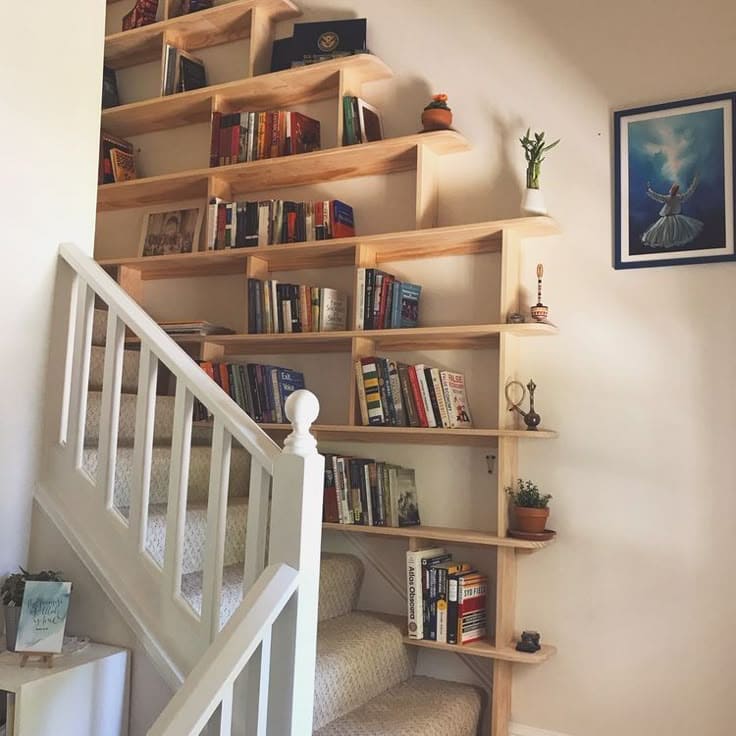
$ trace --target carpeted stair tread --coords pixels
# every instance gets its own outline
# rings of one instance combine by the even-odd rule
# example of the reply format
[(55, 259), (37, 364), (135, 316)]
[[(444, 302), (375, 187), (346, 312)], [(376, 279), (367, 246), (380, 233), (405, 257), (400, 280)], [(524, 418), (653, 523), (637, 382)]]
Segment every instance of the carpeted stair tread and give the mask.
[(101, 346), (105, 345), (106, 340), (107, 320), (108, 310), (95, 309), (94, 312), (93, 324), (92, 345), (97, 346)]
[[(121, 392), (130, 394), (136, 393), (138, 389), (138, 378), (140, 353), (136, 350), (125, 350), (123, 357), (123, 368), (122, 373)], [(91, 349), (90, 364), (89, 389), (95, 391), (101, 391), (103, 384), (105, 347), (93, 345)]]
[[(208, 498), (211, 448), (206, 446), (192, 446), (190, 453), (188, 492), (188, 501), (202, 501)], [(149, 503), (167, 503), (170, 466), (170, 448), (162, 447), (154, 447), (152, 453)], [(114, 494), (114, 504), (116, 508), (130, 506), (130, 496), (133, 480), (133, 447), (118, 447), (116, 462)], [(243, 448), (233, 448), (231, 455), (229, 493), (230, 497), (248, 496), (250, 465), (250, 455)], [(92, 477), (96, 475), (98, 460), (98, 448), (85, 448), (83, 452), (82, 467)]]
[[(154, 444), (171, 446), (175, 396), (156, 396), (154, 423)], [(118, 439), (118, 446), (132, 446), (134, 437), (137, 395), (131, 394), (121, 394)], [(101, 392), (95, 391), (88, 391), (85, 443), (87, 447), (97, 446), (99, 438), (101, 399)], [(194, 426), (192, 430), (192, 445), (208, 444), (211, 439), (211, 428)]]
[(396, 686), (390, 687), (358, 708), (320, 728), (315, 728), (312, 736), (476, 736), (482, 705), (482, 695), (476, 688), (460, 683), (416, 676)]
[(393, 688), (412, 677), (416, 660), (415, 650), (404, 645), (402, 627), (393, 619), (365, 612), (354, 612), (319, 623), (318, 633), (314, 712), (314, 730), (318, 729), (360, 707), (388, 689)]
[[(205, 545), (207, 525), (207, 509), (205, 504), (192, 504), (187, 507), (182, 562), (183, 577), (202, 570), (204, 565)], [(225, 565), (241, 565), (244, 558), (244, 548), (247, 513), (247, 499), (231, 499), (228, 506), (225, 541)], [(157, 564), (163, 566), (165, 549), (167, 508), (165, 504), (152, 504), (149, 508), (148, 523), (146, 539), (146, 549)]]
[[(318, 618), (322, 621), (349, 613), (357, 601), (363, 577), (363, 566), (359, 559), (351, 555), (323, 553), (321, 563)], [(239, 563), (224, 567), (221, 600), (220, 627), (225, 625), (242, 600), (243, 564)], [(200, 610), (202, 587), (202, 572), (198, 571), (182, 576), (182, 595), (195, 610)]]

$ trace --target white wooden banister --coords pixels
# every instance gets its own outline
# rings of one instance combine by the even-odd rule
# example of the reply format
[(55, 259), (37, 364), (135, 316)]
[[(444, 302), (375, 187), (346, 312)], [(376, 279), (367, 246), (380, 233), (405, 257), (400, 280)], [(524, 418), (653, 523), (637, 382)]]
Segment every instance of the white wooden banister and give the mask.
[[(184, 683), (149, 733), (153, 736), (198, 736), (206, 726), (208, 734), (231, 735), (233, 728), (255, 736), (311, 736), (315, 670), (324, 460), (310, 431), (320, 409), (315, 395), (301, 389), (286, 400), (285, 413), (293, 427), (282, 451), (259, 427), (93, 260), (69, 244), (60, 247), (60, 263), (54, 305), (43, 471), (36, 497), (87, 561), (114, 602), (127, 614), (147, 649), (170, 674), (172, 685)], [(196, 612), (181, 593), (195, 399), (203, 403), (211, 415), (210, 470), (202, 573), (201, 608)], [(221, 632), (220, 618), (233, 449), (250, 454), (242, 602)], [(163, 566), (156, 563), (148, 548), (149, 512), (154, 451), (160, 463), (162, 449), (154, 447), (158, 408), (157, 384), (160, 364), (171, 372), (175, 385), (166, 506), (166, 530)], [(139, 345), (138, 379), (127, 519), (115, 489), (125, 345), (131, 334)], [(95, 307), (107, 308), (107, 325), (104, 356), (97, 448), (86, 432)], [(92, 478), (82, 468), (96, 452), (97, 469)]]

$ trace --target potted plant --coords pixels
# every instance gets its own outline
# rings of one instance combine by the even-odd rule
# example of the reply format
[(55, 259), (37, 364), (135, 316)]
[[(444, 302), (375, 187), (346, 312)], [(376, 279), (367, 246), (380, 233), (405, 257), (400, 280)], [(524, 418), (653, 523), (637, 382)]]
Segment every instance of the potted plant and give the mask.
[(43, 571), (36, 573), (31, 573), (20, 567), (20, 572), (8, 575), (0, 587), (0, 594), (4, 608), (6, 644), (9, 651), (15, 651), (17, 631), (26, 583), (27, 581), (62, 582), (61, 572), (55, 571)]
[(545, 135), (544, 131), (534, 133), (532, 139), (529, 128), (524, 137), (519, 139), (524, 150), (527, 163), (526, 180), (526, 188), (522, 205), (523, 213), (531, 215), (545, 215), (547, 211), (540, 188), (540, 182), (541, 164), (546, 158), (545, 154), (560, 143), (559, 139), (548, 145), (545, 141)]
[(514, 529), (521, 532), (535, 534), (544, 532), (549, 514), (548, 506), (552, 496), (548, 494), (542, 494), (536, 484), (529, 480), (519, 478), (515, 487), (511, 486), (506, 488), (506, 492), (513, 503), (514, 517)]
[(424, 131), (443, 130), (451, 127), (453, 118), (452, 112), (447, 103), (448, 97), (446, 94), (436, 94), (424, 109), (421, 118)]

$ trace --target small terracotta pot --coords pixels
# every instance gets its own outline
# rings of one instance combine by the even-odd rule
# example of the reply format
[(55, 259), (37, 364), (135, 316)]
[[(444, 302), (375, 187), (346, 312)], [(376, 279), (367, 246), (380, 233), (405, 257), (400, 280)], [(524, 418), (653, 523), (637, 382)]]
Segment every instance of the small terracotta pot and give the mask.
[(451, 128), (453, 117), (452, 110), (444, 108), (431, 108), (423, 111), (421, 118), (423, 127), (425, 131), (440, 130)]
[(549, 514), (549, 508), (529, 508), (514, 506), (514, 529), (522, 532), (535, 533), (540, 533), (545, 531), (547, 521)]

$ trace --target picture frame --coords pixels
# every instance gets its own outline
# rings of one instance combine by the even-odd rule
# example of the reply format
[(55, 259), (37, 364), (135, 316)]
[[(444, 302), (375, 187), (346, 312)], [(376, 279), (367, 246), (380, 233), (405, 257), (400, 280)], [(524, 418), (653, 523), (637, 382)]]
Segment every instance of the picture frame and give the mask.
[(61, 652), (72, 587), (71, 582), (37, 581), (28, 580), (25, 584), (16, 640), (15, 651), (22, 653), (51, 654)]
[(204, 213), (204, 208), (199, 205), (185, 208), (175, 209), (170, 207), (150, 209), (144, 213), (139, 248), (139, 257), (196, 252), (199, 248), (199, 243)]
[(730, 261), (736, 259), (734, 244), (735, 179), (734, 170), (736, 92), (721, 94), (629, 109), (614, 112), (614, 269), (624, 269)]
[(381, 115), (377, 108), (367, 103), (361, 98), (357, 98), (358, 116), (361, 142), (365, 143), (383, 140), (384, 138), (383, 128)]

